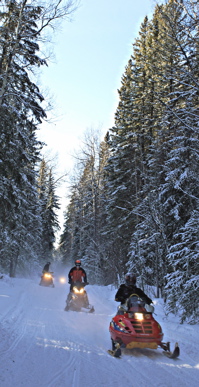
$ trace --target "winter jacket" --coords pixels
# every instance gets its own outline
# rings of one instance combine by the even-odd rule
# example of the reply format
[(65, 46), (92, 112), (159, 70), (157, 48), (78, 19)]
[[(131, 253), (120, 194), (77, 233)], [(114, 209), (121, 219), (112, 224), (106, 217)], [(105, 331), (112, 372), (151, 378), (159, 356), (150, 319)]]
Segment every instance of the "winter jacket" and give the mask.
[(49, 272), (50, 264), (45, 264), (44, 269), (43, 267), (43, 272)]
[(87, 277), (86, 273), (84, 269), (80, 267), (78, 270), (75, 265), (69, 272), (68, 277), (69, 283), (71, 284), (75, 282), (82, 282), (86, 283), (87, 281)]
[(135, 285), (131, 285), (127, 286), (126, 284), (121, 284), (115, 296), (115, 301), (119, 301), (122, 303), (124, 303), (128, 297), (132, 294), (136, 294), (143, 299), (144, 302), (148, 304), (152, 303), (152, 301), (141, 289), (136, 287)]

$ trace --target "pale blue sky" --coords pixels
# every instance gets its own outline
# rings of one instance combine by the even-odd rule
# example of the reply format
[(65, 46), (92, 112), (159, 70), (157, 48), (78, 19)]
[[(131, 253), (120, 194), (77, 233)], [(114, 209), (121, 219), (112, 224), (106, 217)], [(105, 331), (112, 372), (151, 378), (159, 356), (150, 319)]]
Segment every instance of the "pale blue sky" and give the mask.
[(42, 85), (48, 87), (54, 98), (56, 110), (53, 112), (59, 116), (55, 124), (41, 126), (39, 137), (47, 143), (48, 147), (59, 154), (60, 168), (70, 168), (72, 160), (70, 154), (77, 146), (87, 128), (96, 128), (101, 127), (104, 134), (114, 123), (114, 115), (118, 101), (117, 89), (121, 86), (121, 79), (128, 61), (132, 52), (132, 44), (137, 36), (141, 23), (147, 14), (150, 18), (154, 8), (154, 0), (81, 0), (81, 5), (74, 15), (72, 23), (65, 21), (60, 32), (56, 33), (54, 47), (55, 59), (54, 63), (50, 63), (48, 68), (43, 71), (42, 78)]
[[(74, 149), (78, 150), (82, 138), (86, 130), (92, 128), (101, 128), (102, 135), (106, 134), (107, 130), (114, 125), (114, 115), (118, 102), (118, 95), (117, 90), (121, 85), (121, 78), (132, 52), (132, 45), (139, 32), (140, 26), (147, 14), (151, 18), (155, 4), (155, 0), (81, 0), (81, 5), (74, 15), (72, 23), (65, 21), (61, 30), (54, 37), (54, 45), (55, 61), (45, 68), (41, 77), (43, 87), (48, 87), (54, 98), (56, 108), (54, 114), (59, 116), (55, 124), (43, 124), (38, 135), (41, 140), (47, 143), (47, 149), (59, 154), (59, 174), (72, 168)], [(58, 193), (62, 198), (62, 213), (65, 208), (65, 201), (66, 187), (62, 187)]]

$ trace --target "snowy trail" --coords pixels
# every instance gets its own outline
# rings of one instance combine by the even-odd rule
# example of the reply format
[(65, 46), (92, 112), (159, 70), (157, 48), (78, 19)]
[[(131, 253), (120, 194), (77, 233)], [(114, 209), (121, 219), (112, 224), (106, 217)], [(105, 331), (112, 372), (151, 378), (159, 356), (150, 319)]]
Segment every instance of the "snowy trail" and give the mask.
[(55, 283), (55, 288), (46, 288), (38, 285), (39, 280), (14, 279), (6, 281), (0, 280), (0, 330), (1, 334), (0, 347), (0, 387), (92, 387), (178, 387), (197, 387), (199, 374), (199, 357), (198, 353), (199, 331), (199, 326), (180, 325), (175, 317), (173, 322), (171, 316), (165, 320), (161, 300), (153, 300), (156, 304), (156, 318), (162, 326), (165, 336), (165, 340), (171, 340), (172, 346), (177, 340), (181, 348), (181, 354), (179, 359), (175, 360), (168, 359), (162, 355), (162, 349), (154, 350), (124, 350), (121, 359), (112, 358), (107, 351), (111, 346), (108, 328), (110, 321), (116, 310), (117, 304), (114, 300), (115, 290), (109, 287), (87, 286), (87, 291), (90, 303), (95, 307), (95, 314), (72, 312), (64, 312), (65, 301), (69, 286)]

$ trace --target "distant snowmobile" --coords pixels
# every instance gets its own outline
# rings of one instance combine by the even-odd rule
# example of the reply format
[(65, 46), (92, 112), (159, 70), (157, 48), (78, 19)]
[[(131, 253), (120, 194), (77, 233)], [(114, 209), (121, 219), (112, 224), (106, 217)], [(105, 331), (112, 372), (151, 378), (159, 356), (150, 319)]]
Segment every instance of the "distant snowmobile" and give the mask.
[(44, 272), (41, 277), (41, 279), (39, 285), (49, 287), (53, 287), (53, 288), (55, 287), (53, 277), (53, 272)]
[(66, 306), (64, 310), (66, 311), (70, 310), (75, 311), (85, 311), (91, 313), (95, 312), (94, 311), (94, 307), (90, 305), (85, 287), (88, 283), (77, 282), (72, 284), (72, 288), (69, 294), (68, 295), (66, 302)]
[(164, 351), (163, 353), (170, 358), (177, 358), (180, 353), (178, 343), (175, 344), (175, 348), (173, 352), (170, 351), (170, 342), (166, 343), (162, 342), (163, 334), (161, 326), (154, 318), (152, 314), (154, 310), (153, 306), (149, 305), (145, 306), (145, 302), (136, 294), (132, 294), (127, 300), (124, 307), (120, 306), (116, 315), (110, 323), (109, 329), (112, 343), (112, 350), (108, 350), (109, 354), (115, 357), (120, 357), (122, 353), (121, 348), (146, 348), (157, 349), (159, 345)]

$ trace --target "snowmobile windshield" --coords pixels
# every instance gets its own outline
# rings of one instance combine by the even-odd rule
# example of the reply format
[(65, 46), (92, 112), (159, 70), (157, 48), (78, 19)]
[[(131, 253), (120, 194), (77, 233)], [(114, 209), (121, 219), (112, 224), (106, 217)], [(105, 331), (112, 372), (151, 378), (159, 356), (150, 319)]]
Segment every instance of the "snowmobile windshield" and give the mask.
[(145, 305), (145, 301), (142, 300), (138, 295), (134, 294), (133, 294), (128, 298), (127, 303), (128, 309), (132, 309), (130, 308), (137, 306), (144, 307)]

